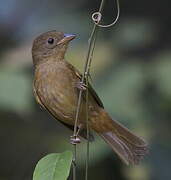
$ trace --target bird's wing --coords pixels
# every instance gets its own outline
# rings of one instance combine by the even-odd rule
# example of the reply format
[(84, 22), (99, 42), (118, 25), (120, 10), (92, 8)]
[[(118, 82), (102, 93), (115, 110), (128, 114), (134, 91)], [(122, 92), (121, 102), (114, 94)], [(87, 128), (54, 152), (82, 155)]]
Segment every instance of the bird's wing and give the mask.
[[(89, 82), (88, 87), (88, 89), (90, 93), (100, 107), (104, 108), (103, 104), (101, 100), (93, 88)], [(68, 65), (71, 70), (72, 68), (72, 70), (81, 81), (82, 77), (82, 74), (72, 65), (68, 63), (66, 64)]]

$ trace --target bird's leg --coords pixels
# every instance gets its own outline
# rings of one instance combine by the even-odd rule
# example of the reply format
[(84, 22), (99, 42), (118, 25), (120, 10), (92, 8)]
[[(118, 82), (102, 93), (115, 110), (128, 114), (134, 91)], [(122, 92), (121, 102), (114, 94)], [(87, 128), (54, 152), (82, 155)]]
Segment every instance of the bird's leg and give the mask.
[(83, 128), (83, 124), (79, 124), (77, 134), (76, 132), (76, 136), (78, 136), (80, 132)]
[(80, 90), (86, 91), (85, 90), (87, 89), (87, 85), (82, 82), (83, 81), (78, 81), (76, 85), (76, 87)]
[(75, 145), (81, 142), (80, 138), (78, 136), (80, 131), (82, 130), (83, 126), (81, 123), (78, 127), (78, 130), (75, 136), (71, 136), (70, 141), (71, 144)]

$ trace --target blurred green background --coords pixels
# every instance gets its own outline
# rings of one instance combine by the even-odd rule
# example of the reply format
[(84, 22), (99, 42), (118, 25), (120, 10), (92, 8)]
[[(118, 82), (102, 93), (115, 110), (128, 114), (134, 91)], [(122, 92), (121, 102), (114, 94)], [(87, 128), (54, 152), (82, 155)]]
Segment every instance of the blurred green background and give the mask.
[[(108, 29), (101, 29), (98, 35), (98, 39), (93, 61), (91, 73), (93, 78), (93, 84), (108, 111), (112, 117), (117, 119), (139, 135), (145, 138), (148, 142), (150, 146), (150, 150), (149, 154), (140, 165), (127, 167), (121, 162), (107, 145), (98, 137), (90, 146), (90, 170), (89, 179), (108, 180), (171, 180), (171, 139), (171, 85), (170, 81), (171, 73), (171, 38), (170, 33), (171, 29), (170, 12), (170, 7), (171, 3), (169, 0), (161, 1), (143, 1), (131, 0), (133, 1), (120, 0), (121, 12), (121, 16), (116, 26)], [(101, 0), (77, 0), (73, 1), (61, 0), (0, 0), (0, 118), (0, 180), (31, 180), (34, 168), (38, 160), (45, 155), (52, 152), (61, 152), (68, 149), (73, 149), (69, 142), (69, 138), (72, 133), (37, 105), (32, 94), (32, 87), (33, 71), (31, 53), (32, 42), (35, 37), (41, 33), (50, 30), (57, 30), (77, 34), (77, 38), (70, 45), (66, 58), (70, 62), (82, 71), (87, 48), (87, 40), (89, 36), (93, 25), (91, 19), (91, 14), (97, 10)], [(85, 151), (86, 148), (84, 139), (78, 148), (79, 174), (79, 180), (84, 179)], [(106, 0), (106, 4), (105, 8), (103, 21), (107, 23), (111, 22), (116, 13), (116, 3), (112, 0)]]

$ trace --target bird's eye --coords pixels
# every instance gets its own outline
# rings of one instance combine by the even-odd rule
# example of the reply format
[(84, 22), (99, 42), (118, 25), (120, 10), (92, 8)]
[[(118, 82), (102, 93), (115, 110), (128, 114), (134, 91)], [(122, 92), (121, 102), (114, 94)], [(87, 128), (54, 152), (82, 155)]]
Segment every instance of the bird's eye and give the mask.
[(49, 38), (48, 40), (48, 44), (53, 44), (54, 43), (54, 39), (53, 38)]

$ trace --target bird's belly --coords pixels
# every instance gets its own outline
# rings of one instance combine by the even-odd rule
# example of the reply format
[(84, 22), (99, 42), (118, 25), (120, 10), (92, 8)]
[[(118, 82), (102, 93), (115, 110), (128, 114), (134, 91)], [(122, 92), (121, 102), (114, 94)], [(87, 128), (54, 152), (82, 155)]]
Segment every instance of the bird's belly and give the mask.
[(49, 111), (58, 119), (68, 124), (73, 125), (74, 123), (74, 121), (76, 109), (78, 99), (77, 90), (75, 86), (74, 85), (75, 82), (73, 82), (66, 78), (67, 77), (56, 76), (56, 77), (55, 81), (43, 80), (39, 83), (39, 87), (38, 87), (41, 100), (48, 110)]

